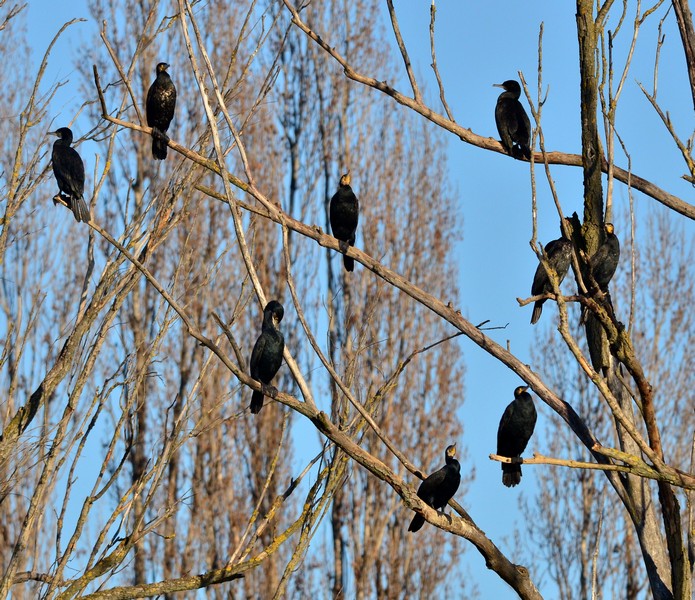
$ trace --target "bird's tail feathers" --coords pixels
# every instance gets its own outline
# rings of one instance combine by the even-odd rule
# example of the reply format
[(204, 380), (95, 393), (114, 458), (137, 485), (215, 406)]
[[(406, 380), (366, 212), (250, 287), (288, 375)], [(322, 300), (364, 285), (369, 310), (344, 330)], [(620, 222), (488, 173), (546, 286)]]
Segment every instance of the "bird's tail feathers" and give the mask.
[(77, 222), (89, 222), (91, 217), (90, 214), (89, 209), (84, 199), (81, 197), (76, 198), (72, 197), (70, 200), (70, 207)]
[(346, 271), (350, 272), (354, 271), (354, 259), (351, 257), (344, 255), (343, 258), (344, 266), (346, 270)]
[(502, 463), (502, 468), (503, 474), (502, 478), (503, 484), (507, 487), (513, 487), (519, 484), (521, 480), (522, 475), (521, 466), (520, 464), (506, 463)]
[(152, 153), (154, 158), (158, 160), (162, 160), (166, 159), (167, 155), (167, 144), (164, 140), (160, 139), (156, 136), (153, 136), (152, 143)]
[(531, 320), (531, 324), (537, 323), (541, 316), (542, 312), (543, 302), (541, 301), (537, 301), (534, 303), (533, 310)]
[(258, 391), (253, 391), (250, 407), (251, 414), (258, 414), (263, 407), (264, 399), (264, 395)]
[(425, 518), (421, 515), (416, 513), (411, 522), (408, 529), (409, 532), (416, 532), (421, 529), (425, 522)]

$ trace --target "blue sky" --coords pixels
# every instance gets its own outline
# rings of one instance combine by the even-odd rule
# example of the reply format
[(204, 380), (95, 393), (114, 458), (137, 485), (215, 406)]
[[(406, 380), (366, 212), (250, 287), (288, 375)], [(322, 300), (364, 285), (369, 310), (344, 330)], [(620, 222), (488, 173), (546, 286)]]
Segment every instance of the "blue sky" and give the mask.
[[(437, 57), (449, 104), (458, 123), (478, 134), (497, 138), (493, 109), (500, 90), (491, 86), (523, 72), (531, 90), (535, 94), (539, 25), (544, 22), (543, 90), (550, 88), (542, 119), (547, 149), (580, 153), (579, 81), (574, 3), (508, 0), (496, 2), (444, 0), (437, 3)], [(507, 326), (488, 334), (499, 343), (506, 344), (523, 360), (530, 363), (530, 347), (553, 333), (556, 310), (548, 303), (538, 326), (529, 326), (531, 307), (518, 308), (516, 297), (527, 297), (537, 261), (528, 244), (531, 237), (531, 189), (528, 165), (505, 156), (472, 148), (451, 134), (447, 138), (450, 176), (459, 192), (465, 240), (458, 248), (462, 313), (474, 324), (490, 319), (490, 326)], [(514, 561), (525, 565), (525, 557), (514, 554), (510, 534), (523, 516), (518, 509), (519, 494), (533, 492), (539, 467), (526, 467), (521, 488), (507, 489), (502, 486), (499, 465), (488, 460), (487, 455), (494, 451), (498, 421), (520, 379), (464, 338), (458, 342), (467, 369), (465, 403), (460, 413), (464, 426), (465, 440), (477, 478), (463, 504), (487, 535)], [(651, 90), (656, 39), (655, 18), (640, 33), (638, 47), (618, 115), (618, 129), (631, 152), (634, 172), (686, 200), (692, 198), (692, 187), (679, 177), (686, 171), (664, 128), (637, 86), (638, 80)], [(659, 97), (685, 138), (692, 123), (692, 106), (678, 34), (672, 13), (665, 23), (666, 42), (661, 55)], [(429, 1), (397, 2), (402, 32), (418, 76), (426, 85), (431, 106), (440, 111), (435, 84), (429, 65)], [(29, 37), (37, 63), (51, 38), (63, 23), (75, 17), (89, 17), (84, 1), (31, 0), (27, 22)], [(96, 23), (79, 23), (59, 41), (49, 62), (46, 83), (76, 78), (73, 43), (88, 38)], [(554, 166), (552, 172), (565, 214), (582, 211), (582, 171), (578, 168)], [(465, 556), (484, 598), (513, 598), (517, 596), (498, 577), (484, 567), (483, 559), (471, 547)], [(537, 168), (539, 224), (539, 239), (544, 243), (558, 236), (558, 219), (542, 170)], [(65, 86), (53, 105), (57, 115), (69, 120), (79, 102), (77, 86)], [(623, 60), (631, 34), (629, 18), (616, 42), (615, 57)], [(656, 202), (635, 192), (634, 197), (638, 213), (644, 215)], [(614, 199), (616, 207), (625, 206), (629, 198), (625, 186), (617, 184)], [(542, 437), (533, 438), (528, 451), (545, 451)], [(375, 102), (392, 102), (375, 91)], [(90, 172), (89, 147), (83, 154)], [(627, 166), (627, 160), (619, 155), (617, 165)], [(406, 79), (396, 84), (407, 93)], [(628, 233), (616, 223), (617, 235)], [(86, 124), (75, 128), (83, 133), (89, 129)]]

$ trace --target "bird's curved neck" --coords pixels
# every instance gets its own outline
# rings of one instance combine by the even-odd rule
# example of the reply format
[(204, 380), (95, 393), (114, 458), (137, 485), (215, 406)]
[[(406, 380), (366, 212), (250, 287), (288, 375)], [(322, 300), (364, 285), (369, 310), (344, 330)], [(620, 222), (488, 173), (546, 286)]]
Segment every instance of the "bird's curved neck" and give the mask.
[(504, 98), (509, 99), (518, 100), (521, 94), (513, 91), (509, 91), (507, 90), (500, 94), (499, 98), (502, 99)]
[(269, 329), (273, 330), (277, 329), (273, 321), (272, 315), (268, 314), (267, 317), (265, 314), (262, 325), (262, 329)]

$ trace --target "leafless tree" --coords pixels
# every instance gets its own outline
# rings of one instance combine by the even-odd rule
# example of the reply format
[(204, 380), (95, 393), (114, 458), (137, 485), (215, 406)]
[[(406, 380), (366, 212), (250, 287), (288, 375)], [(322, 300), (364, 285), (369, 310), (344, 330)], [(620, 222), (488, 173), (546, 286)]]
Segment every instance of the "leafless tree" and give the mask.
[[(631, 51), (643, 27), (658, 27), (659, 1), (628, 16), (629, 6), (577, 0), (583, 155), (546, 151), (542, 126), (542, 67), (533, 111), (539, 150), (531, 159), (545, 170), (550, 188), (554, 163), (584, 169), (584, 215), (572, 218), (576, 295), (551, 294), (560, 311), (553, 356), (569, 353), (576, 365), (571, 379), (557, 377), (558, 358), (539, 374), (461, 315), (451, 248), (459, 234), (441, 139), (449, 132), (480, 151), (503, 153), (500, 143), (454, 122), (437, 68), (434, 2), (430, 20), (431, 57), (442, 110), (429, 105), (400, 32), (397, 8), (386, 0), (384, 29), (378, 2), (336, 2), (300, 7), (291, 2), (92, 2), (91, 13), (100, 24), (93, 68), (81, 64), (83, 107), (92, 129), (82, 131), (77, 150), (97, 149), (88, 159), (91, 223), (52, 225), (65, 211), (37, 198), (51, 198), (44, 133), (50, 121), (42, 65), (33, 84), (0, 97), (9, 112), (21, 110), (17, 125), (2, 141), (12, 169), (2, 179), (5, 208), (0, 232), (5, 338), (0, 362), (4, 391), (0, 453), (3, 570), (0, 597), (119, 598), (174, 596), (203, 588), (216, 597), (281, 597), (288, 594), (397, 598), (461, 593), (460, 584), (444, 576), (467, 541), (521, 598), (540, 598), (535, 575), (505, 555), (455, 500), (452, 515), (440, 515), (416, 497), (417, 481), (438, 466), (445, 446), (463, 434), (454, 412), (462, 401), (463, 368), (456, 355), (456, 336), (463, 336), (528, 382), (564, 431), (551, 450), (560, 456), (527, 460), (548, 473), (541, 492), (549, 496), (567, 476), (578, 479), (570, 548), (541, 519), (533, 533), (545, 546), (562, 598), (625, 589), (630, 597), (648, 586), (653, 597), (688, 599), (692, 589), (692, 422), (674, 416), (688, 397), (692, 291), (683, 240), (674, 241), (674, 224), (658, 221), (650, 251), (625, 243), (633, 265), (627, 285), (613, 285), (613, 305), (592, 290), (587, 259), (598, 246), (617, 184), (639, 191), (686, 220), (695, 217), (695, 207), (620, 165), (623, 147), (614, 118), (633, 52), (619, 68), (612, 56), (613, 43), (632, 26)], [(247, 413), (250, 391), (263, 389), (248, 374), (248, 359), (264, 304), (273, 297), (286, 305), (284, 367), (260, 416)], [(152, 162), (142, 99), (165, 52), (180, 94), (165, 164)], [(348, 275), (339, 266), (341, 247), (329, 230), (326, 210), (340, 174), (350, 168), (362, 208), (358, 244), (348, 252), (360, 266)], [(682, 154), (690, 178), (695, 177), (691, 148), (658, 101), (655, 85), (646, 95)], [(299, 455), (293, 442), (294, 431), (315, 433), (315, 456)], [(1, 43), (16, 44), (18, 17), (11, 8), (0, 30)], [(687, 60), (690, 55), (687, 1), (679, 0), (677, 17)], [(416, 539), (405, 530), (414, 509), (431, 523)], [(574, 302), (589, 310), (589, 327), (583, 331), (568, 313)], [(680, 293), (667, 295), (654, 281), (667, 272)], [(605, 540), (620, 542), (619, 567), (604, 558), (612, 551)], [(662, 342), (675, 350), (677, 365), (663, 362)], [(396, 58), (381, 40), (387, 28), (395, 38)], [(636, 305), (655, 307), (653, 321), (636, 311)], [(413, 139), (429, 158), (426, 162), (408, 149)], [(406, 94), (389, 82), (403, 79), (411, 87)], [(457, 501), (472, 483), (465, 477)]]

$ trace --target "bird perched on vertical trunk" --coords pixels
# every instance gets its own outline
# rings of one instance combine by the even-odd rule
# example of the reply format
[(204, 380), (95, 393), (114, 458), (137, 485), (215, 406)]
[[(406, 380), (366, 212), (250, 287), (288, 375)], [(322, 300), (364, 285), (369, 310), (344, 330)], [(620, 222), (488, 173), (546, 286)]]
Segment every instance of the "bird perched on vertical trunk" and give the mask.
[[(445, 453), (445, 466), (428, 476), (420, 485), (417, 494), (424, 502), (436, 510), (443, 509), (456, 492), (460, 484), (460, 463), (455, 459), (456, 445), (454, 444), (447, 447)], [(416, 513), (409, 526), (408, 531), (417, 532), (425, 522), (424, 516)]]
[[(284, 307), (278, 302), (273, 300), (266, 305), (263, 316), (262, 331), (253, 348), (250, 363), (250, 374), (252, 378), (265, 384), (269, 384), (278, 371), (282, 363), (284, 347), (284, 337), (278, 327), (284, 316)], [(264, 396), (261, 391), (253, 391), (250, 407), (251, 413), (258, 414), (263, 406)]]
[[(506, 407), (500, 422), (497, 435), (497, 455), (512, 458), (519, 458), (526, 447), (533, 433), (537, 418), (537, 414), (531, 395), (527, 392), (528, 386), (519, 386), (514, 391), (514, 400)], [(503, 484), (508, 487), (513, 487), (520, 483), (522, 475), (520, 463), (501, 463)]]
[(516, 80), (508, 80), (500, 84), (492, 84), (496, 87), (500, 87), (505, 90), (498, 98), (495, 111), (495, 120), (502, 144), (508, 154), (516, 158), (522, 156), (527, 159), (531, 158), (530, 141), (531, 128), (529, 119), (519, 99), (521, 94), (521, 86)]
[[(618, 239), (614, 232), (614, 227), (612, 223), (606, 223), (604, 226), (605, 237), (603, 242), (589, 260), (591, 275), (595, 283), (604, 294), (608, 294), (608, 285), (614, 275), (618, 265), (620, 256), (620, 244)], [(588, 307), (583, 307), (580, 323), (585, 323), (588, 317)], [(609, 295), (607, 295), (608, 305), (612, 307), (612, 302)]]
[[(571, 260), (572, 244), (564, 235), (560, 238), (552, 241), (547, 244), (544, 249), (545, 259), (549, 267), (556, 273), (558, 287), (568, 272)], [(553, 292), (549, 275), (543, 262), (540, 261), (534, 276), (531, 291), (532, 296)], [(545, 298), (534, 302), (531, 324), (535, 324), (540, 318)]]
[(84, 164), (78, 152), (72, 146), (73, 134), (70, 128), (63, 127), (50, 133), (60, 138), (54, 142), (52, 152), (52, 168), (61, 193), (61, 197), (69, 206), (78, 222), (88, 222), (90, 218), (89, 210), (83, 198), (85, 174)]
[(606, 223), (604, 227), (605, 237), (603, 242), (591, 258), (591, 262), (592, 276), (599, 287), (603, 292), (607, 291), (608, 285), (612, 278), (618, 266), (620, 255), (620, 244), (618, 239), (614, 232), (614, 227), (612, 223)]
[[(359, 215), (359, 202), (350, 185), (351, 179), (349, 172), (341, 176), (339, 188), (330, 200), (330, 219), (331, 229), (334, 237), (350, 246), (354, 246)], [(345, 269), (350, 272), (354, 270), (354, 259), (345, 255), (344, 254), (343, 259)], [(341, 244), (341, 251), (345, 253), (348, 249)]]
[(154, 129), (152, 136), (152, 152), (154, 159), (163, 160), (167, 157), (167, 143), (169, 138), (165, 134), (173, 118), (176, 104), (176, 89), (166, 69), (170, 66), (166, 63), (162, 62), (156, 66), (156, 77), (148, 91), (146, 102), (147, 125)]

